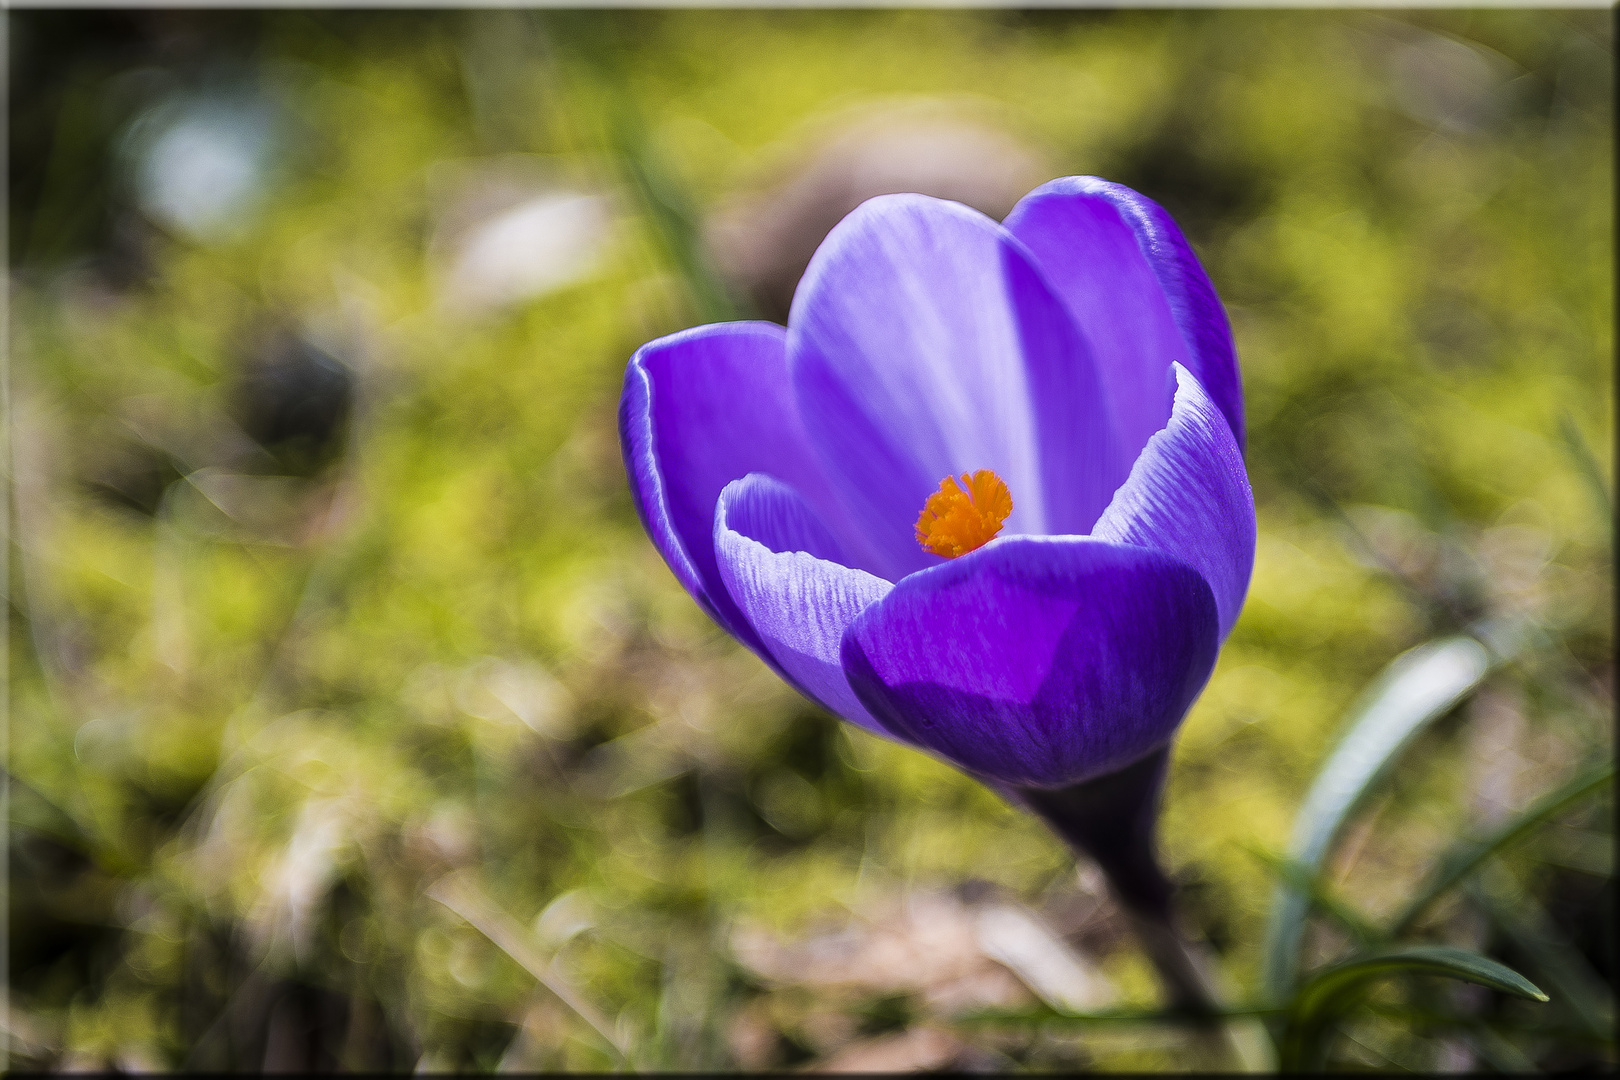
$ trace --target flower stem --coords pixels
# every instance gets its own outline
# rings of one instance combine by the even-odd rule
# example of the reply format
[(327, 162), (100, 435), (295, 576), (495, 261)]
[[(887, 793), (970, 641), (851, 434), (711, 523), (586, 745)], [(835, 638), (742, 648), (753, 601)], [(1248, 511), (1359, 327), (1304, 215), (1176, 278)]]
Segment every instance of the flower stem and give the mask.
[(1213, 1013), (1217, 1008), (1214, 997), (1175, 926), (1172, 911), (1173, 885), (1157, 861), (1153, 833), (1168, 757), (1168, 748), (1161, 748), (1122, 770), (1062, 789), (1018, 788), (1017, 796), (1075, 850), (1094, 861), (1106, 875), (1112, 892), (1128, 915), (1136, 933), (1165, 986), (1171, 1007), (1195, 1015)]
[(1199, 1040), (1213, 1056), (1244, 1071), (1265, 1071), (1267, 1053), (1233, 1023), (1222, 1023), (1220, 1005), (1198, 953), (1177, 928), (1173, 913), (1174, 887), (1156, 857), (1154, 837), (1159, 801), (1168, 762), (1168, 748), (1162, 748), (1117, 772), (1062, 789), (1018, 788), (1010, 794), (1039, 816), (1078, 853), (1093, 860), (1102, 871), (1164, 987), (1170, 1008), (1209, 1025)]
[(1133, 930), (1155, 968), (1168, 994), (1170, 1007), (1194, 1017), (1205, 1016), (1213, 1018), (1219, 1011), (1219, 1006), (1186, 940), (1172, 924), (1126, 908)]

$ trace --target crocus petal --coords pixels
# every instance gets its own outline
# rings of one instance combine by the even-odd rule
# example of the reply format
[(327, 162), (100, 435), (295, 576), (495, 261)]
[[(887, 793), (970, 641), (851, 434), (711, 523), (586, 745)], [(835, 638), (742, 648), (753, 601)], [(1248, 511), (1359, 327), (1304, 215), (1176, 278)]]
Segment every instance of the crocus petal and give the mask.
[(807, 443), (788, 388), (783, 328), (770, 323), (734, 323), (699, 327), (651, 342), (637, 351), (628, 365), (620, 411), (621, 444), (636, 506), (651, 538), (680, 582), (723, 628), (757, 651), (761, 645), (719, 578), (714, 554), (713, 529), (717, 498), (726, 484), (753, 471), (765, 471), (794, 485), (811, 498), (830, 502), (817, 463)]
[(1152, 437), (1093, 532), (1092, 537), (1162, 551), (1198, 570), (1212, 590), (1219, 614), (1220, 635), (1224, 640), (1242, 607), (1255, 558), (1256, 522), (1253, 497), (1239, 447), (1223, 415), (1194, 376), (1179, 364), (1173, 366), (1177, 383), (1170, 423)]
[(891, 733), (936, 752), (967, 770), (1021, 786), (1064, 786), (1121, 768), (1166, 742), (1209, 676), (1218, 647), (1216, 606), (1209, 587), (1195, 570), (1162, 553), (1083, 537), (1010, 537), (905, 579), (852, 623), (844, 638), (842, 661), (857, 696)]
[(1092, 177), (1067, 177), (1044, 184), (1022, 199), (1006, 220), (1006, 227), (1028, 246), (1095, 351), (1128, 454), (1132, 456), (1166, 421), (1160, 389), (1170, 362), (1182, 362), (1197, 376), (1229, 423), (1241, 449), (1245, 431), (1240, 374), (1228, 320), (1209, 279), (1176, 223), (1157, 203), (1128, 188)]
[[(833, 230), (819, 248), (796, 292), (789, 323), (788, 354), (795, 392), (807, 432), (885, 576), (893, 580), (939, 561), (919, 547), (912, 532), (917, 513), (943, 476), (987, 468), (999, 473), (1013, 493), (1014, 509), (1005, 527), (1008, 534), (1085, 530), (1094, 522), (1127, 472), (1095, 368), (1071, 320), (1020, 244), (995, 222), (959, 204), (913, 195), (893, 195), (867, 201)], [(1049, 506), (1048, 491), (1061, 491), (1062, 504)]]
[(732, 598), (780, 670), (801, 691), (831, 711), (872, 730), (883, 731), (851, 689), (840, 663), (842, 634), (853, 619), (893, 588), (888, 581), (838, 563), (836, 541), (792, 487), (757, 472), (726, 486), (719, 499), (714, 526), (714, 543), (721, 575)]

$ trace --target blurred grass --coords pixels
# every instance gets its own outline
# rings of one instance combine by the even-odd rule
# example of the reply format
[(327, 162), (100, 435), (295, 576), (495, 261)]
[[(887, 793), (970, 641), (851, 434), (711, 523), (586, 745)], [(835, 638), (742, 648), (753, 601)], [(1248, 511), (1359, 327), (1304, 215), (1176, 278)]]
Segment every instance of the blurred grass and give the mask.
[[(1136, 186), (1178, 215), (1227, 303), (1242, 356), (1261, 537), (1249, 604), (1177, 746), (1162, 834), (1191, 928), (1218, 949), (1237, 988), (1253, 990), (1272, 871), (1251, 850), (1282, 850), (1298, 803), (1358, 690), (1392, 656), (1467, 617), (1523, 615), (1546, 636), (1412, 754), (1332, 868), (1331, 890), (1378, 916), (1394, 913), (1453, 837), (1485, 829), (1612, 747), (1611, 535), (1569, 444), (1613, 445), (1612, 16), (1608, 13), (729, 12), (159, 15), (132, 34), (78, 37), (50, 13), (11, 13), (12, 42), (52, 43), (56, 65), (21, 72), (13, 99), (11, 717), (13, 1063), (128, 1067), (609, 1068), (612, 1057), (512, 960), (424, 893), (455, 869), (534, 933), (555, 973), (620, 1028), (638, 1067), (698, 1069), (816, 1061), (948, 1020), (931, 984), (781, 985), (741, 959), (736, 934), (763, 927), (787, 940), (843, 918), (876, 927), (895, 896), (1002, 897), (1042, 913), (1133, 1007), (1155, 1003), (1149, 970), (1055, 840), (943, 764), (839, 725), (801, 701), (703, 618), (642, 536), (623, 481), (613, 419), (625, 358), (644, 340), (702, 320), (723, 302), (701, 265), (699, 219), (758, 185), (799, 140), (868, 102), (921, 95), (955, 101), (1031, 145), (1052, 174), (1093, 173)], [(613, 200), (611, 222), (584, 277), (527, 300), (467, 312), (444, 303), (445, 245), (469, 176), (504, 161)], [(274, 164), (225, 234), (197, 237), (141, 213), (122, 132), (160, 102), (227, 88), (259, 94), (277, 110)], [(1553, 866), (1546, 845), (1524, 845), (1501, 860), (1573, 939), (1558, 956), (1613, 987), (1612, 875)], [(964, 1036), (995, 1067), (1163, 1068), (1185, 1060), (1179, 1038), (1034, 1026)], [(1557, 1018), (1498, 1003), (1513, 1051), (1547, 1068), (1613, 1063), (1613, 1046), (1560, 1037)], [(1428, 1070), (1464, 1060), (1384, 1012), (1362, 1019), (1345, 1046)], [(338, 414), (289, 405), (293, 437), (262, 416), (276, 385), (324, 370), (311, 349), (334, 358), (349, 381)], [(1437, 941), (1508, 950), (1472, 909), (1450, 905), (1428, 920)], [(1566, 832), (1608, 835), (1601, 805), (1560, 818)], [(665, 198), (656, 214), (624, 179), (650, 170)]]

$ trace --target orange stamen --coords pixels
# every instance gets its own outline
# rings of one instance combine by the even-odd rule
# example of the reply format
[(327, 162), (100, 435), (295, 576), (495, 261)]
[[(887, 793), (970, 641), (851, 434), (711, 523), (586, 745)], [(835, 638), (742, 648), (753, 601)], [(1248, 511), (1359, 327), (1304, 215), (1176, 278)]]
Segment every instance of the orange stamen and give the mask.
[(992, 470), (982, 469), (958, 478), (948, 475), (942, 480), (938, 491), (930, 495), (916, 522), (915, 535), (920, 545), (931, 553), (947, 558), (955, 558), (982, 547), (997, 535), (1013, 508), (1012, 496), (1005, 482)]

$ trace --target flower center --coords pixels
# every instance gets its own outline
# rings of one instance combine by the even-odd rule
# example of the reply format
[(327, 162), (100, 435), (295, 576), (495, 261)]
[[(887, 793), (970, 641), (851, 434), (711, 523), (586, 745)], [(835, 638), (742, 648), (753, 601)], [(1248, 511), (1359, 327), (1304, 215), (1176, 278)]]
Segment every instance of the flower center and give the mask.
[(930, 495), (918, 517), (915, 528), (916, 539), (925, 550), (945, 558), (955, 558), (982, 547), (997, 535), (1013, 508), (1012, 497), (1006, 483), (992, 470), (982, 469), (970, 474), (963, 473), (960, 479), (948, 475), (942, 480), (938, 491)]

